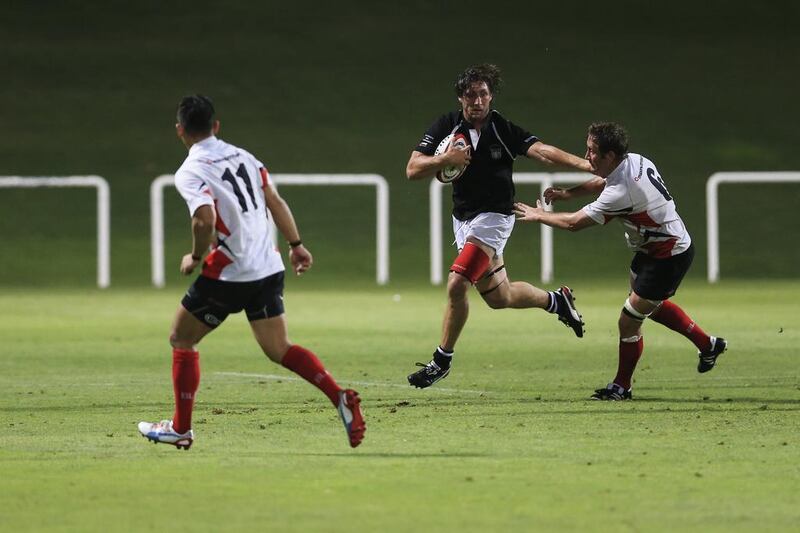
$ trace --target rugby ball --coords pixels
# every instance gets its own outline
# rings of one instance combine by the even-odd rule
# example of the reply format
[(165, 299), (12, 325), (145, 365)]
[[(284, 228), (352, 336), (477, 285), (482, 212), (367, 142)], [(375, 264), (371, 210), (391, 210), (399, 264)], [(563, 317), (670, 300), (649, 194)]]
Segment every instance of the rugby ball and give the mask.
[[(435, 156), (446, 152), (453, 147), (460, 148), (465, 148), (469, 149), (469, 145), (466, 138), (463, 134), (448, 134), (439, 144), (434, 154)], [(437, 172), (436, 175), (437, 180), (443, 183), (450, 183), (458, 179), (465, 171), (467, 165), (459, 166), (451, 165), (453, 166), (447, 166)]]

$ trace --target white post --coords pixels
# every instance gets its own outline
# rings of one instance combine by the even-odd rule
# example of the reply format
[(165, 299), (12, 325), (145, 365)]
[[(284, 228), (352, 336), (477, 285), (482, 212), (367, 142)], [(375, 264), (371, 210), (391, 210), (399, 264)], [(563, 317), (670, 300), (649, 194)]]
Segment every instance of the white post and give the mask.
[(97, 261), (97, 283), (99, 288), (106, 288), (110, 286), (110, 189), (107, 181), (99, 176), (94, 175), (90, 176), (50, 177), (22, 177), (16, 176), (0, 177), (0, 188), (28, 188), (51, 187), (92, 187), (97, 189), (97, 238), (98, 242)]
[[(544, 224), (540, 224), (540, 230), (541, 268), (540, 275), (542, 283), (550, 283), (553, 278), (554, 263), (553, 256), (553, 228)], [(552, 179), (550, 175), (542, 176), (540, 187), (540, 198), (543, 198), (544, 192), (547, 188), (552, 186)], [(552, 205), (546, 204), (542, 201), (546, 211), (553, 211)]]
[(718, 186), (723, 183), (785, 183), (800, 182), (800, 172), (719, 172), (712, 175), (706, 183), (707, 233), (707, 248), (708, 252), (707, 267), (707, 278), (710, 283), (716, 283), (720, 276), (719, 241), (718, 196)]
[(710, 283), (718, 282), (719, 274), (718, 209), (718, 185), (720, 177), (718, 173), (711, 176), (706, 183), (707, 237), (707, 278)]
[(106, 180), (98, 176), (90, 176), (88, 182), (93, 182), (98, 192), (97, 221), (98, 243), (98, 255), (97, 260), (98, 276), (97, 283), (100, 288), (106, 288), (110, 286), (110, 188)]
[(274, 174), (270, 176), (276, 185), (368, 185), (375, 186), (376, 190), (376, 281), (379, 285), (385, 285), (389, 279), (389, 191), (386, 179), (382, 176), (375, 174)]
[(150, 188), (151, 242), (151, 268), (152, 282), (155, 287), (161, 288), (165, 287), (164, 235), (163, 198), (163, 191), (166, 186), (174, 186), (174, 175), (161, 175), (153, 181)]
[(432, 285), (440, 285), (443, 280), (442, 271), (443, 265), (442, 220), (442, 190), (445, 185), (435, 179), (432, 179), (429, 187), (429, 212), (430, 278)]
[(384, 285), (388, 283), (389, 279), (389, 241), (390, 237), (389, 230), (389, 188), (385, 179), (381, 176), (375, 176), (374, 183), (376, 187), (377, 200), (376, 209), (377, 252), (376, 263), (376, 280), (379, 285)]
[[(554, 261), (553, 228), (542, 224), (542, 266), (541, 279), (543, 283), (550, 283), (554, 278)], [(542, 181), (542, 197), (547, 186), (560, 185), (574, 185), (583, 183), (593, 178), (592, 174), (579, 172), (561, 172), (548, 174)], [(550, 261), (545, 270), (545, 257)], [(548, 211), (552, 211), (552, 206), (544, 206)], [(545, 242), (547, 240), (547, 250), (545, 253)], [(591, 198), (587, 198), (587, 202), (591, 200)]]
[[(367, 185), (376, 187), (376, 280), (379, 285), (385, 285), (389, 279), (389, 187), (384, 177), (374, 174), (272, 174), (271, 179), (274, 185)], [(155, 179), (151, 186), (151, 234), (152, 280), (156, 287), (164, 287), (164, 244), (163, 211), (163, 188), (168, 185), (174, 185), (174, 175), (162, 175)], [(273, 238), (277, 244), (277, 232), (273, 222)]]

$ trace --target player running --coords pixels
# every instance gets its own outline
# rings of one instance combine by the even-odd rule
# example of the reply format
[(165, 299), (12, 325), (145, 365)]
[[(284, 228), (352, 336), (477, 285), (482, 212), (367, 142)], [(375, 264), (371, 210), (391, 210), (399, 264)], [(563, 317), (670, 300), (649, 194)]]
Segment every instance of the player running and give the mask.
[[(513, 206), (515, 189), (512, 179), (513, 163), (520, 154), (551, 165), (560, 165), (587, 172), (592, 171), (587, 161), (542, 142), (534, 135), (509, 121), (492, 107), (494, 95), (501, 83), (500, 71), (495, 65), (484, 64), (468, 68), (458, 76), (454, 88), (460, 104), (460, 110), (441, 116), (427, 131), (411, 155), (406, 169), (408, 180), (418, 180), (431, 177), (446, 167), (467, 165), (463, 175), (453, 183), (453, 227), (458, 254), (450, 270), (447, 287), (448, 302), (443, 321), (441, 342), (428, 363), (416, 363), (422, 368), (407, 377), (410, 385), (423, 389), (449, 375), (456, 342), (468, 318), (468, 291), (472, 284), (491, 308), (541, 308), (556, 315), (581, 338), (583, 334), (583, 323), (574, 303), (569, 287), (564, 286), (554, 291), (545, 291), (525, 282), (511, 282), (505, 270), (503, 252), (514, 225)], [(436, 147), (448, 134), (461, 134), (467, 146), (454, 148), (436, 156)]]
[(216, 137), (220, 124), (214, 117), (214, 107), (210, 99), (199, 94), (182, 98), (177, 113), (176, 133), (190, 153), (175, 175), (175, 185), (189, 207), (193, 239), (192, 252), (183, 256), (180, 267), (181, 274), (189, 275), (202, 263), (202, 273), (188, 290), (176, 312), (170, 337), (173, 353), (172, 371), (175, 399), (174, 418), (156, 423), (142, 422), (137, 426), (142, 435), (155, 443), (164, 443), (188, 450), (194, 439), (191, 422), (193, 406), (200, 376), (198, 345), (202, 338), (222, 323), (229, 314), (244, 310), (256, 340), (267, 357), (299, 375), (321, 390), (336, 408), (344, 424), (350, 446), (355, 447), (361, 443), (366, 428), (360, 408), (360, 398), (354, 390), (340, 388), (314, 353), (289, 341), (283, 303), (284, 265), (280, 254), (273, 246), (268, 218), (271, 214), (277, 227), (290, 246), (289, 258), (295, 273), (300, 275), (312, 266), (312, 256), (302, 243), (291, 210), (272, 185), (266, 167), (251, 154)]
[(619, 317), (619, 362), (617, 374), (611, 383), (590, 396), (597, 400), (631, 400), (632, 375), (643, 350), (642, 323), (648, 317), (687, 337), (699, 350), (698, 372), (708, 372), (715, 366), (717, 359), (728, 347), (725, 339), (707, 335), (680, 307), (668, 300), (675, 294), (695, 255), (692, 240), (676, 210), (675, 203), (653, 162), (641, 155), (628, 152), (628, 138), (624, 128), (614, 123), (598, 123), (589, 126), (586, 157), (597, 177), (571, 189), (548, 188), (543, 195), (546, 203), (599, 193), (597, 199), (575, 213), (558, 213), (545, 211), (537, 199), (537, 207), (515, 202), (514, 210), (518, 220), (539, 222), (553, 227), (575, 231), (618, 218), (624, 227), (628, 245), (635, 253), (631, 266), (631, 290)]

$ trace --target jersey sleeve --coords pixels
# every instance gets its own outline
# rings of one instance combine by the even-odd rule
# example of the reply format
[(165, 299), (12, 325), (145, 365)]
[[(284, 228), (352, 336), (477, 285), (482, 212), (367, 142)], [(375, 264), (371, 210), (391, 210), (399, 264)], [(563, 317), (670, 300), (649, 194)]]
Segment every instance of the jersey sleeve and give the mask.
[(264, 163), (260, 160), (251, 154), (250, 155), (253, 163), (258, 170), (259, 176), (258, 183), (260, 184), (260, 188), (262, 189), (266, 188), (268, 184), (272, 181), (271, 175), (268, 169)]
[(443, 139), (450, 133), (452, 128), (449, 123), (447, 115), (443, 115), (429, 127), (416, 147), (415, 150), (429, 156), (434, 155), (436, 148), (441, 141)]
[(175, 176), (175, 185), (178, 191), (186, 202), (191, 216), (195, 213), (198, 208), (204, 205), (214, 206), (214, 201), (211, 191), (203, 179), (196, 174), (185, 169), (180, 169)]
[(597, 199), (589, 204), (583, 207), (583, 211), (593, 220), (599, 224), (605, 224), (616, 216), (632, 213), (632, 202), (626, 189), (622, 185), (616, 185), (607, 185)]
[(516, 155), (525, 155), (530, 146), (539, 141), (538, 137), (521, 127), (513, 123), (509, 122), (509, 149)]
[(271, 176), (268, 169), (262, 165), (259, 168), (260, 177), (261, 181), (261, 187), (262, 189), (266, 188), (271, 181)]

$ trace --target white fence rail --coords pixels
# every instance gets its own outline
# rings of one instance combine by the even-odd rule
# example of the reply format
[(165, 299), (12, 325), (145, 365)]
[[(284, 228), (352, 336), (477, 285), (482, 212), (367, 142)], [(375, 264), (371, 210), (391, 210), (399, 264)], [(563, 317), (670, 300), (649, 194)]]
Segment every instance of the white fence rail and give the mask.
[[(442, 209), (442, 196), (445, 185), (434, 179), (430, 182), (429, 193), (430, 261), (430, 282), (436, 286), (443, 282), (443, 254), (442, 231), (443, 216)], [(555, 185), (576, 184), (585, 182), (593, 177), (587, 173), (514, 173), (513, 178), (514, 184), (539, 184), (542, 194), (546, 188)], [(552, 281), (554, 272), (553, 257), (553, 229), (541, 223), (541, 279), (544, 284)], [(552, 206), (545, 206), (546, 210), (551, 210)]]
[(726, 183), (751, 183), (767, 184), (800, 182), (800, 172), (719, 172), (712, 175), (708, 180), (706, 186), (707, 229), (708, 263), (707, 276), (710, 283), (718, 282), (720, 275), (719, 244), (718, 190), (719, 185)]
[(8, 176), (0, 177), (0, 188), (84, 187), (97, 188), (97, 285), (101, 288), (107, 288), (110, 284), (110, 189), (106, 180), (99, 176), (42, 177), (30, 177)]
[[(385, 285), (389, 279), (389, 187), (384, 177), (374, 174), (272, 174), (271, 179), (276, 186), (300, 185), (329, 186), (351, 185), (356, 186), (374, 186), (376, 190), (376, 281), (379, 285)], [(151, 226), (151, 253), (152, 283), (157, 287), (163, 287), (165, 283), (164, 258), (163, 189), (168, 186), (174, 186), (174, 175), (161, 175), (152, 182), (150, 192)], [(273, 225), (273, 236), (278, 235)]]
[[(285, 174), (272, 176), (275, 185), (367, 185), (376, 187), (376, 282), (382, 286), (389, 281), (389, 189), (384, 177), (373, 174)], [(110, 287), (110, 189), (106, 180), (98, 176), (39, 177), (0, 176), (0, 188), (81, 187), (97, 188), (97, 283), (100, 288)], [(719, 243), (718, 186), (725, 183), (800, 183), (800, 172), (721, 172), (711, 175), (706, 184), (708, 254), (708, 282), (717, 282), (720, 276)], [(161, 175), (152, 182), (150, 190), (151, 225), (151, 263), (153, 284), (158, 287), (164, 287), (164, 244), (163, 191), (166, 186), (174, 186), (174, 175)], [(435, 286), (443, 282), (442, 206), (443, 184), (432, 179), (429, 190), (430, 204), (429, 214), (430, 236), (430, 280)], [(542, 192), (549, 186), (580, 183), (590, 179), (591, 175), (580, 173), (518, 173), (514, 175), (514, 184), (539, 184)], [(552, 227), (541, 225), (541, 280), (545, 283), (551, 282), (554, 276)]]

